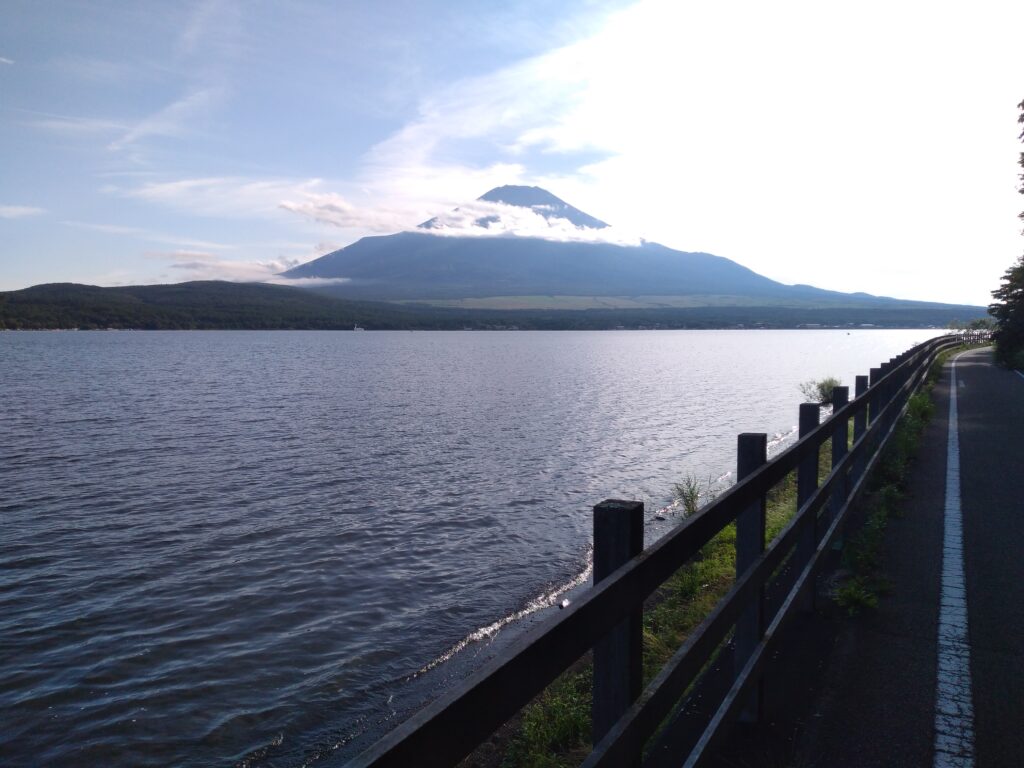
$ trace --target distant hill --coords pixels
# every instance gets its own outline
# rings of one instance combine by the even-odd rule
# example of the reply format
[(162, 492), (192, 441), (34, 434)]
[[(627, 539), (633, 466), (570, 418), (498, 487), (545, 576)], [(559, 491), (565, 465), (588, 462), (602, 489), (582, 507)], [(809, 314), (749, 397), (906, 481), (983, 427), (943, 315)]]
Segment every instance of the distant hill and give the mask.
[(811, 326), (944, 327), (953, 321), (964, 322), (986, 315), (983, 307), (792, 307), (751, 304), (744, 306), (723, 304), (712, 306), (613, 307), (581, 310), (519, 309), (496, 310), (402, 305), (341, 300), (294, 287), (207, 281), (177, 284), (105, 288), (74, 284), (47, 284), (17, 291), (0, 292), (0, 329), (243, 329), (266, 330), (307, 329), (314, 330), (351, 329), (356, 325), (369, 329), (447, 330), (462, 329), (524, 329), (585, 330), (620, 328), (722, 328), (741, 327), (788, 328)]
[(202, 281), (177, 284), (107, 288), (67, 283), (41, 285), (18, 291), (0, 293), (0, 328), (13, 329), (77, 328), (154, 329), (351, 329), (354, 325), (371, 323), (384, 327), (402, 327), (409, 313), (398, 307), (378, 307), (343, 301), (286, 286)]
[(646, 240), (628, 245), (616, 240), (608, 224), (577, 209), (539, 187), (505, 186), (490, 190), (472, 203), (423, 223), (416, 230), (366, 238), (283, 273), (286, 278), (326, 278), (345, 281), (319, 290), (335, 297), (497, 308), (530, 307), (551, 309), (605, 306), (609, 297), (628, 300), (624, 305), (645, 308), (756, 305), (798, 308), (939, 308), (973, 311), (954, 306), (824, 290), (806, 285), (785, 285), (757, 273), (729, 259), (702, 252), (682, 252)]

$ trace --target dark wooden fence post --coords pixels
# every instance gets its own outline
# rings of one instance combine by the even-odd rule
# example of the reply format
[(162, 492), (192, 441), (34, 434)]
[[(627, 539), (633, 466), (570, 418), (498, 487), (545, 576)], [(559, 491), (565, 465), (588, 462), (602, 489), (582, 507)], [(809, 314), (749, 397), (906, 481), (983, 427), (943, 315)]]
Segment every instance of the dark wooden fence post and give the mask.
[[(884, 370), (885, 376), (888, 378), (882, 388), (882, 409), (887, 408), (894, 399), (896, 392), (894, 371), (891, 362)], [(886, 417), (882, 434), (884, 435), (887, 430), (894, 419), (894, 411), (889, 408), (889, 413)]]
[[(738, 579), (760, 556), (765, 549), (765, 498), (762, 494), (758, 500), (742, 511), (736, 518), (736, 575)], [(762, 587), (757, 596), (738, 618), (735, 631), (734, 676), (739, 675), (756, 646), (762, 640), (764, 629), (764, 591)], [(767, 462), (767, 435), (762, 433), (745, 433), (738, 436), (737, 455), (737, 482), (741, 482)], [(763, 693), (763, 685), (760, 681), (739, 719), (744, 722), (756, 722), (761, 716)]]
[[(801, 508), (813, 494), (818, 485), (818, 477), (820, 450), (817, 447), (799, 462), (797, 469), (797, 511)], [(796, 549), (796, 567), (800, 570), (809, 562), (817, 547), (817, 521), (812, 517), (803, 522)], [(802, 438), (820, 424), (820, 403), (803, 403), (799, 409), (799, 437)], [(801, 610), (808, 612), (814, 610), (814, 589), (808, 589), (800, 599)]]
[(872, 424), (876, 421), (881, 405), (880, 393), (878, 384), (883, 375), (883, 368), (870, 368), (869, 388), (868, 419), (868, 425)]
[[(866, 431), (867, 423), (867, 407), (859, 409), (854, 415), (854, 443), (860, 440)], [(867, 392), (869, 387), (867, 375), (857, 375), (855, 379), (855, 398), (859, 398)], [(854, 469), (854, 476), (853, 481), (856, 482), (860, 478), (864, 471), (866, 464), (866, 453), (862, 450), (855, 462)]]
[[(633, 612), (594, 646), (592, 722), (593, 744), (599, 742), (639, 696), (642, 689), (642, 603)], [(594, 540), (594, 584), (598, 583), (643, 550), (643, 503), (635, 501), (605, 500), (593, 508)], [(636, 755), (635, 764), (639, 765), (640, 755)]]
[[(833, 471), (848, 453), (849, 423), (848, 416), (836, 421), (835, 427), (832, 438), (832, 451), (831, 464)], [(849, 493), (849, 475), (847, 471), (838, 482), (836, 490), (831, 499), (830, 512), (830, 522), (834, 521), (847, 498)], [(833, 413), (836, 413), (849, 403), (849, 387), (835, 387), (832, 392)]]

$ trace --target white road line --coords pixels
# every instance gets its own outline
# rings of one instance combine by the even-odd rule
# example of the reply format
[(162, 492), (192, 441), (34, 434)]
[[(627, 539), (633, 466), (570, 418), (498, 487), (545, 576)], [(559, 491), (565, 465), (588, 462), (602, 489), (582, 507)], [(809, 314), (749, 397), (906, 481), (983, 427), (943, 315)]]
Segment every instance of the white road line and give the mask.
[(1024, 378), (1024, 372), (1023, 372), (1019, 370), (1015, 370), (1016, 373), (1023, 378)]
[(971, 688), (968, 618), (964, 572), (962, 515), (961, 506), (956, 362), (954, 358), (951, 369), (943, 548), (939, 626), (938, 631), (938, 667), (935, 722), (934, 768), (972, 768), (974, 764), (974, 721)]

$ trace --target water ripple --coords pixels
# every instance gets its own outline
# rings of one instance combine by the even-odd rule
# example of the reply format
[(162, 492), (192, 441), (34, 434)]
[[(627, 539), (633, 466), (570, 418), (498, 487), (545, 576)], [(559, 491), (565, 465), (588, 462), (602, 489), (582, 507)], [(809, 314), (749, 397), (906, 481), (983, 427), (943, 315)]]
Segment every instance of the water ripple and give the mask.
[(848, 380), (920, 339), (921, 334), (730, 333), (459, 334), (213, 333), (0, 333), (0, 521), (0, 722), (0, 755), (11, 765), (197, 766), (321, 766), (348, 756), (512, 640), (517, 628), (540, 619), (589, 579), (590, 506), (606, 497), (645, 499), (650, 515), (671, 516), (671, 484), (687, 473), (728, 483), (736, 432), (768, 431), (776, 444), (791, 438), (800, 381), (829, 374)]

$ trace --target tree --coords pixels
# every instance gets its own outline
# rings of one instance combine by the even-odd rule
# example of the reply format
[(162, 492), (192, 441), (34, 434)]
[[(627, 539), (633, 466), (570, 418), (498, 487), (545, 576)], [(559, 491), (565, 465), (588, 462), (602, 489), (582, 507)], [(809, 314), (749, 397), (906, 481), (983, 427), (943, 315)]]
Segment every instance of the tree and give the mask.
[[(1024, 368), (1024, 255), (1004, 274), (1000, 287), (991, 293), (996, 302), (989, 306), (989, 312), (996, 320), (996, 330), (993, 337), (996, 345), (996, 357), (999, 362), (1010, 367)], [(1024, 126), (1024, 100), (1018, 106), (1021, 112), (1018, 122)], [(1020, 175), (1021, 185), (1018, 191), (1024, 195), (1024, 173)], [(1020, 155), (1019, 163), (1024, 170), (1024, 150)], [(1019, 136), (1024, 141), (1024, 129)], [(1024, 211), (1018, 216), (1024, 221)]]
[(992, 293), (997, 302), (989, 306), (989, 310), (995, 319), (997, 327), (993, 336), (996, 346), (996, 355), (999, 362), (1010, 367), (1024, 367), (1024, 255), (1004, 274), (1001, 286)]

